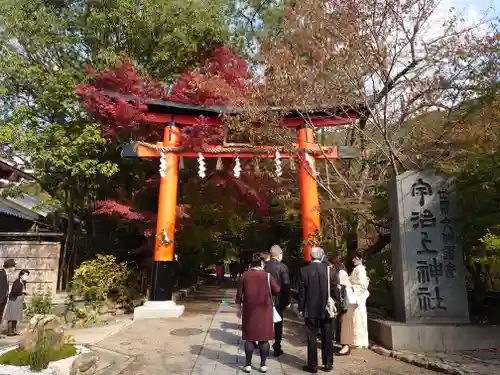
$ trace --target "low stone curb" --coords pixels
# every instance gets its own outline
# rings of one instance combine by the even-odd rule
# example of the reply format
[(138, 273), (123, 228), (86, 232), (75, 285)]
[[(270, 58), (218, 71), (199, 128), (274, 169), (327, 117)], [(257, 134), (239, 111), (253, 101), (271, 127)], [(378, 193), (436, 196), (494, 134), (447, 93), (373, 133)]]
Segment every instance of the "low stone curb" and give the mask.
[(480, 373), (471, 370), (465, 369), (458, 363), (444, 360), (440, 358), (430, 358), (424, 354), (408, 353), (387, 349), (377, 345), (373, 344), (369, 347), (372, 351), (380, 355), (391, 357), (396, 359), (413, 365), (449, 375), (480, 375)]
[(206, 279), (201, 279), (201, 280), (194, 284), (188, 288), (182, 289), (172, 294), (172, 300), (176, 303), (177, 303), (181, 301), (188, 296), (197, 290), (202, 286), (209, 280)]

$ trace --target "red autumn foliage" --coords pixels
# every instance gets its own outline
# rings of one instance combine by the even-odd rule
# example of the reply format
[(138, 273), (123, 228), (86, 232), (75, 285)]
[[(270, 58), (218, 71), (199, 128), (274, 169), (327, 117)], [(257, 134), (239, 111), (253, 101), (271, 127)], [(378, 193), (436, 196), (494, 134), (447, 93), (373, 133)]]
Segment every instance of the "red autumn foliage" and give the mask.
[(231, 177), (223, 177), (215, 175), (209, 180), (210, 183), (220, 187), (223, 189), (229, 189), (238, 194), (241, 198), (249, 200), (253, 207), (254, 212), (265, 217), (269, 216), (269, 191), (280, 184), (274, 180), (259, 178), (252, 173), (243, 172), (239, 178)]
[[(77, 88), (76, 92), (82, 99), (84, 108), (97, 120), (102, 124), (103, 133), (107, 136), (120, 139), (135, 137), (152, 140), (158, 140), (158, 130), (146, 125), (145, 111), (147, 110), (146, 102), (161, 99), (169, 101), (206, 106), (217, 106), (241, 105), (244, 101), (250, 76), (245, 61), (236, 55), (228, 47), (216, 47), (212, 56), (205, 61), (199, 68), (183, 73), (173, 85), (170, 94), (166, 89), (164, 84), (157, 82), (150, 77), (142, 77), (129, 59), (119, 61), (114, 69), (103, 72), (97, 72), (91, 68), (86, 68), (89, 74), (93, 79), (91, 83), (82, 85)], [(193, 145), (200, 140), (218, 141), (222, 139), (222, 130), (206, 126), (201, 118), (200, 124), (184, 128), (185, 146)]]
[[(125, 221), (139, 221), (150, 227), (144, 230), (144, 235), (147, 237), (152, 235), (153, 231), (152, 229), (156, 223), (156, 213), (152, 212), (138, 211), (134, 210), (131, 205), (120, 203), (114, 200), (96, 201), (96, 208), (93, 213), (95, 215), (116, 216)], [(182, 219), (190, 218), (187, 212), (189, 205), (177, 205), (176, 210), (176, 216), (178, 220), (176, 223), (179, 228)]]
[(220, 144), (223, 138), (224, 132), (223, 128), (208, 125), (205, 117), (202, 115), (198, 117), (198, 124), (190, 126), (183, 126), (182, 131), (182, 143), (184, 147), (194, 149), (207, 145), (211, 145)]
[[(101, 123), (105, 136), (125, 138), (136, 135), (147, 137), (151, 129), (145, 125), (145, 112), (148, 108), (141, 100), (160, 99), (165, 96), (165, 90), (162, 84), (155, 81), (149, 77), (141, 77), (139, 73), (133, 66), (129, 58), (118, 62), (114, 70), (103, 72), (98, 72), (87, 66), (87, 72), (93, 79), (92, 83), (81, 85), (75, 89), (76, 93), (82, 97), (82, 105), (88, 113)], [(119, 95), (127, 95), (126, 99)], [(111, 98), (110, 94), (114, 94)]]
[[(203, 106), (239, 106), (245, 103), (249, 83), (251, 78), (245, 62), (227, 47), (217, 47), (211, 56), (198, 67), (183, 73), (174, 83), (169, 93), (164, 84), (156, 81), (150, 77), (143, 77), (128, 59), (119, 61), (114, 69), (102, 72), (98, 72), (91, 68), (87, 68), (88, 73), (92, 78), (92, 82), (78, 87), (75, 91), (81, 97), (84, 109), (101, 124), (104, 135), (120, 142), (132, 138), (156, 142), (160, 139), (161, 127), (146, 124), (147, 102), (153, 100), (163, 100)], [(268, 206), (267, 193), (261, 183), (249, 180), (213, 176), (211, 182), (218, 184), (222, 181), (225, 186), (234, 190), (241, 196), (250, 198), (254, 203), (257, 212), (266, 215)], [(114, 215), (125, 221), (140, 221), (146, 223), (150, 228), (145, 231), (145, 236), (152, 235), (156, 217), (156, 213), (135, 211), (131, 205), (111, 200), (98, 202), (95, 215)], [(207, 125), (204, 117), (200, 116), (198, 125), (183, 126), (183, 147), (196, 148), (203, 145), (220, 143), (223, 137), (223, 129)], [(177, 209), (177, 219), (190, 217), (186, 214), (187, 206), (179, 205)]]
[(217, 106), (240, 105), (245, 102), (247, 87), (250, 77), (245, 61), (236, 55), (228, 47), (216, 47), (211, 58), (207, 59), (200, 69), (183, 73), (173, 86), (171, 93), (166, 100), (172, 101), (207, 106)]
[(115, 215), (126, 221), (140, 221), (148, 223), (155, 219), (155, 214), (147, 212), (138, 212), (133, 210), (131, 206), (126, 204), (120, 203), (114, 200), (96, 201), (96, 208), (94, 211), (94, 215), (108, 215), (110, 216)]

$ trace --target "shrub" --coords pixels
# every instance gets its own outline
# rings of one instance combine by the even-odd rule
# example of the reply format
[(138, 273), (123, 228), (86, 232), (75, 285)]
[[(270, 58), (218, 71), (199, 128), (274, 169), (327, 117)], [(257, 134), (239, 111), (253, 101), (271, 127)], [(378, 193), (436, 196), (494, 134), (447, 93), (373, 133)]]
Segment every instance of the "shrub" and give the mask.
[(75, 271), (72, 281), (72, 292), (82, 296), (86, 301), (95, 306), (101, 305), (108, 298), (108, 294), (113, 290), (117, 294), (118, 298), (125, 298), (129, 292), (131, 279), (132, 281), (134, 277), (134, 272), (130, 270), (126, 263), (118, 263), (115, 257), (111, 255), (104, 255), (98, 254), (96, 259), (83, 262)]
[(43, 291), (40, 285), (30, 298), (29, 302), (26, 307), (25, 314), (26, 318), (29, 319), (35, 315), (40, 314), (50, 314), (52, 310), (52, 297), (50, 291)]

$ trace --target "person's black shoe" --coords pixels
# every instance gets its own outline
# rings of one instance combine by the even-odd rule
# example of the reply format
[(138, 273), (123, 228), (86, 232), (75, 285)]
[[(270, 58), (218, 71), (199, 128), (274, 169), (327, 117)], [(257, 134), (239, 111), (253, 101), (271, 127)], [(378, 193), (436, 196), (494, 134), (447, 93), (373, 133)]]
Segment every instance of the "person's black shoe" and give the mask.
[(316, 373), (318, 372), (317, 367), (313, 367), (308, 365), (306, 365), (302, 367), (302, 370), (309, 373)]
[(333, 369), (333, 365), (325, 365), (324, 368), (324, 370), (322, 371), (327, 372), (331, 372)]

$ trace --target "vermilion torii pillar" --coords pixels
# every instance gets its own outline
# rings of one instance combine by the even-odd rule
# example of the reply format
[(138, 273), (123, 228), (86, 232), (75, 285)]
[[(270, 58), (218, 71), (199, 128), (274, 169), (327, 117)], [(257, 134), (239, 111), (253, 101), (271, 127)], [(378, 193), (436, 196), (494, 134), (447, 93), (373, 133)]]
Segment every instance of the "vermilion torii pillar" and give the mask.
[[(152, 318), (179, 317), (184, 313), (184, 306), (176, 304), (172, 299), (172, 295), (175, 273), (174, 251), (177, 197), (178, 189), (178, 162), (179, 156), (177, 152), (161, 153), (160, 180), (157, 221), (153, 259), (149, 300), (144, 305), (134, 310), (134, 320)], [(181, 142), (181, 130), (180, 125), (171, 120), (165, 125), (162, 145), (166, 147), (178, 147)]]
[[(174, 247), (176, 216), (177, 197), (178, 189), (178, 154), (174, 152), (169, 152), (165, 154), (164, 160), (163, 173), (160, 177), (157, 223), (153, 261), (152, 274), (153, 281), (151, 291), (151, 301), (157, 301), (171, 300), (172, 295), (171, 290), (165, 287), (172, 270), (168, 269), (174, 259)], [(167, 147), (175, 147), (180, 145), (181, 135), (180, 126), (174, 122), (168, 122), (164, 129), (164, 136), (163, 145)]]
[[(310, 251), (311, 247), (318, 244), (320, 225), (320, 216), (317, 183), (313, 174), (315, 170), (314, 157), (307, 157), (305, 151), (301, 156), (302, 161), (299, 165), (299, 175), (300, 193), (302, 217), (302, 225), (304, 245), (304, 259), (307, 263), (311, 260)], [(314, 139), (314, 130), (312, 125), (306, 123), (298, 127), (298, 147), (306, 150), (315, 148)]]

